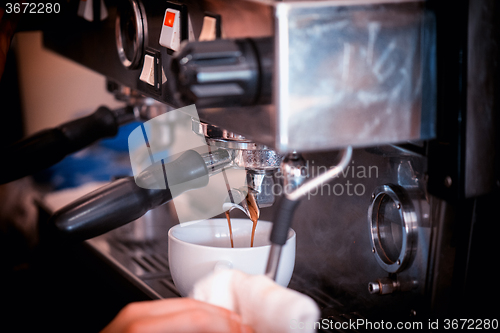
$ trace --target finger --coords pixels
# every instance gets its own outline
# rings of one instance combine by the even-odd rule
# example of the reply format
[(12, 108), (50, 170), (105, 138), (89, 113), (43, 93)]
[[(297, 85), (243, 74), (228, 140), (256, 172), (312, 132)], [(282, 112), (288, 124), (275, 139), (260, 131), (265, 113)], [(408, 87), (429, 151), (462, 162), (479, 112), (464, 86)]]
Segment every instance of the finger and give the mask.
[(149, 301), (138, 302), (129, 304), (123, 309), (127, 316), (131, 314), (140, 316), (147, 315), (159, 315), (177, 312), (182, 311), (187, 311), (200, 308), (203, 309), (210, 309), (216, 306), (210, 304), (189, 298), (174, 298), (170, 299), (166, 299)]
[(176, 298), (170, 299), (138, 302), (129, 304), (121, 310), (115, 318), (101, 333), (114, 332), (120, 332), (131, 323), (141, 318), (153, 316), (165, 315), (180, 312), (188, 312), (197, 309), (204, 309), (208, 310), (215, 308), (226, 311), (228, 310), (189, 298)]
[(177, 312), (165, 315), (140, 318), (126, 327), (126, 331), (130, 333), (138, 332), (143, 333), (252, 333), (251, 328), (246, 325), (243, 325), (240, 316), (230, 311), (220, 308), (215, 307), (204, 309), (196, 309), (188, 311)]

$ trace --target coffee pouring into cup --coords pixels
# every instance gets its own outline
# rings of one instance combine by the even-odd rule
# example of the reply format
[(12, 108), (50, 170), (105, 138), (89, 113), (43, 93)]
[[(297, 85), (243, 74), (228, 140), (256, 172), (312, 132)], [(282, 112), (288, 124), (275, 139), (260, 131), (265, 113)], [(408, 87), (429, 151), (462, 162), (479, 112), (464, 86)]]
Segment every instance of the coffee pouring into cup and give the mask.
[[(228, 226), (226, 219), (209, 219), (186, 225), (179, 224), (170, 229), (168, 235), (168, 259), (173, 281), (181, 296), (188, 296), (194, 285), (204, 277), (220, 269), (235, 269), (251, 275), (264, 275), (271, 246), (269, 239), (273, 223), (262, 220), (258, 222), (255, 232), (254, 246), (250, 248), (250, 241), (252, 225), (248, 219), (232, 219), (232, 231), (234, 239), (234, 247), (231, 247)], [(286, 287), (290, 282), (295, 264), (296, 236), (294, 231), (289, 229), (287, 241), (282, 250), (276, 281), (280, 285)]]

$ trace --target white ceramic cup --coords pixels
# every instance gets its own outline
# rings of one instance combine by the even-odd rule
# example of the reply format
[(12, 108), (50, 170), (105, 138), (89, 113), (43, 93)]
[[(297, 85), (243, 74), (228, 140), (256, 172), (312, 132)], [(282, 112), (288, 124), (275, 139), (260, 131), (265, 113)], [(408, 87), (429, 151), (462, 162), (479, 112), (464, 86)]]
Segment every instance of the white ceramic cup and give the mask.
[[(248, 274), (264, 274), (270, 249), (269, 237), (272, 229), (272, 222), (258, 220), (254, 241), (254, 246), (250, 248), (251, 235), (253, 223), (248, 219), (231, 219), (232, 230), (233, 234), (234, 248), (231, 248), (228, 224), (226, 219), (210, 219), (193, 223), (176, 225), (168, 231), (168, 253), (170, 270), (175, 285), (182, 296), (187, 296), (197, 281), (219, 268), (228, 268), (237, 269)], [(277, 273), (277, 283), (286, 287), (290, 281), (294, 269), (296, 245), (296, 239), (295, 232), (290, 228), (287, 243), (283, 246)]]

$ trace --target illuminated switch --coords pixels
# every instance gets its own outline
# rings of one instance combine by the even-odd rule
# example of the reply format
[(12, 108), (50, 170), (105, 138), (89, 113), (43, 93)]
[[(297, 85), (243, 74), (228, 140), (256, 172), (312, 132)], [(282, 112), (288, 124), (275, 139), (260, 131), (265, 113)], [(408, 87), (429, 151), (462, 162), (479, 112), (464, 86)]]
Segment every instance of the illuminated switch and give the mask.
[(155, 85), (155, 59), (153, 56), (146, 54), (144, 58), (144, 63), (140, 78), (141, 81), (145, 82), (154, 87)]
[(176, 52), (179, 48), (181, 39), (181, 33), (180, 29), (181, 25), (180, 11), (170, 8), (166, 10), (161, 31), (160, 36), (159, 44)]

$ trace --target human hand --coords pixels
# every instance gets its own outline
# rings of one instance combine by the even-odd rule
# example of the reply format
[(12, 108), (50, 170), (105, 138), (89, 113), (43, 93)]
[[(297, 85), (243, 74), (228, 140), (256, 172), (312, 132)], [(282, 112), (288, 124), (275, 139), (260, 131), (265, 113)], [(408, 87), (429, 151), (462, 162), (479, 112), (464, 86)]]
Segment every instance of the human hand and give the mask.
[(189, 298), (176, 298), (132, 303), (123, 308), (118, 314), (104, 329), (101, 333), (119, 333), (123, 332), (132, 333), (136, 332), (145, 333), (157, 333), (155, 332), (168, 333), (170, 332), (179, 333), (251, 333), (252, 329), (248, 326), (242, 324), (241, 317), (237, 314), (224, 308), (216, 306)]

